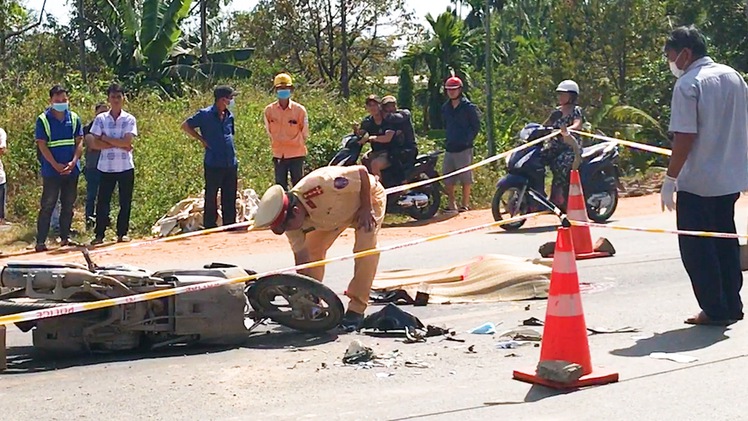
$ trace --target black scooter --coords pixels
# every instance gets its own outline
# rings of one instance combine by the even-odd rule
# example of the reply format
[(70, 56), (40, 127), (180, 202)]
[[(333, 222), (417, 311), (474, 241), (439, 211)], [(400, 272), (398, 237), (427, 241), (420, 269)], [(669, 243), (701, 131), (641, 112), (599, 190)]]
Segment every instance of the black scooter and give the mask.
[[(492, 210), (494, 221), (500, 221), (505, 216), (510, 218), (547, 209), (534, 196), (547, 197), (545, 193), (545, 166), (540, 156), (543, 146), (542, 142), (531, 147), (514, 153), (506, 158), (507, 174), (497, 182), (495, 195), (492, 201)], [(618, 204), (619, 169), (617, 164), (619, 155), (617, 144), (610, 142), (603, 142), (581, 149), (581, 162), (578, 170), (582, 184), (588, 216), (592, 221), (600, 223), (607, 221), (613, 214)], [(548, 135), (556, 129), (531, 122), (520, 131), (519, 139), (526, 143)], [(524, 224), (525, 220), (502, 225), (503, 229), (510, 231), (517, 230)], [(553, 198), (564, 192), (552, 192)]]
[[(442, 187), (440, 183), (434, 182), (403, 192), (390, 194), (387, 198), (387, 213), (396, 214), (405, 214), (417, 220), (427, 220), (435, 216), (439, 209), (441, 202)], [(414, 164), (404, 170), (406, 184), (435, 178), (439, 176), (436, 167), (439, 155), (443, 154), (442, 150), (416, 156)], [(357, 164), (363, 147), (362, 137), (355, 134), (349, 134), (343, 138), (340, 149), (330, 162), (328, 166), (349, 166)], [(382, 183), (386, 189), (400, 184), (390, 169), (384, 169)]]

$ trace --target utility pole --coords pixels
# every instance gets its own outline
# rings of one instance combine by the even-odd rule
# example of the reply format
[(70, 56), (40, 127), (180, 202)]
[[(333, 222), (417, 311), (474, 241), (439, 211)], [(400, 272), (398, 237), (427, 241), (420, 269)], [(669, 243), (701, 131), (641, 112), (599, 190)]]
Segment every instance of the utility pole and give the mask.
[(486, 92), (486, 136), (489, 156), (494, 156), (496, 153), (496, 149), (494, 137), (493, 104), (492, 68), (492, 52), (491, 29), (490, 0), (485, 0), (484, 22), (485, 30), (485, 50)]
[(87, 82), (87, 73), (85, 43), (85, 22), (83, 0), (78, 0), (79, 37), (80, 49), (80, 58), (82, 78), (84, 84), (88, 83)]

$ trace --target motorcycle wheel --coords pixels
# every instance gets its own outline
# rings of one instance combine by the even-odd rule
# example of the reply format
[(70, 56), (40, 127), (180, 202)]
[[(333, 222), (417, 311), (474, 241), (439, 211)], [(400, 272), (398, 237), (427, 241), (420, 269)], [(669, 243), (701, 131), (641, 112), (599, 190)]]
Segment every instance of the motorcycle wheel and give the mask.
[[(521, 203), (516, 203), (519, 200), (520, 188), (516, 187), (509, 187), (507, 188), (498, 188), (494, 195), (492, 202), (492, 213), (495, 221), (499, 221), (503, 220), (502, 213), (507, 213), (510, 218), (526, 214), (529, 207), (528, 196), (526, 193), (522, 198)], [(501, 225), (501, 228), (507, 231), (514, 231), (520, 229), (527, 220), (522, 220), (515, 222)], [(504, 200), (501, 199), (506, 196)]]
[(299, 331), (311, 333), (319, 333), (328, 331), (338, 326), (343, 317), (344, 309), (342, 301), (333, 291), (321, 283), (309, 277), (296, 274), (278, 274), (261, 278), (246, 288), (245, 292), (252, 308), (257, 312), (259, 317), (266, 317), (282, 325)]
[(434, 183), (422, 189), (417, 190), (429, 196), (429, 204), (420, 208), (413, 206), (407, 209), (407, 214), (418, 221), (432, 219), (438, 211), (441, 204), (441, 192), (438, 184)]
[(589, 203), (586, 203), (586, 206), (589, 219), (597, 223), (603, 223), (607, 221), (612, 216), (615, 211), (617, 207), (618, 201), (618, 192), (615, 187), (603, 193), (608, 195), (611, 201), (610, 205), (601, 209)]

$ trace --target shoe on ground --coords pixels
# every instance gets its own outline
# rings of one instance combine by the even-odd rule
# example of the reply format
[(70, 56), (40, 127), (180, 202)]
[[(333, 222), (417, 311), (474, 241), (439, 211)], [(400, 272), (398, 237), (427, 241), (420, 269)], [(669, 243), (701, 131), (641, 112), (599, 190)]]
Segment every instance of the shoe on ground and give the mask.
[(350, 333), (359, 330), (364, 318), (363, 314), (358, 313), (348, 310), (345, 314), (339, 325), (340, 329), (344, 332)]
[(74, 247), (79, 246), (79, 244), (69, 239), (62, 239), (60, 245), (63, 247), (67, 246), (71, 246)]
[(86, 230), (90, 230), (94, 228), (96, 223), (95, 218), (91, 216), (90, 216), (86, 218), (86, 222), (85, 224)]
[(467, 206), (460, 206), (458, 210), (460, 213), (469, 211), (469, 207)]
[(96, 237), (95, 239), (91, 241), (91, 245), (99, 245), (104, 243), (104, 238), (102, 237)]
[(459, 213), (458, 209), (446, 208), (442, 210), (442, 213), (446, 215), (454, 215)]
[(35, 247), (35, 251), (38, 252), (43, 252), (48, 251), (48, 248), (46, 244), (37, 244)]
[(120, 243), (130, 242), (131, 241), (130, 237), (126, 236), (120, 236), (117, 238), (117, 242)]

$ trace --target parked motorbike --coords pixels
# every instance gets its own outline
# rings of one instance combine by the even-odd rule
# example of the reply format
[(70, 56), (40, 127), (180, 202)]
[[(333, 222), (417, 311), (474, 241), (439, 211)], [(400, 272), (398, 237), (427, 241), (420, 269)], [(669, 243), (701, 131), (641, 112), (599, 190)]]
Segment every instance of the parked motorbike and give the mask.
[[(396, 214), (405, 214), (417, 220), (427, 220), (431, 218), (438, 212), (441, 202), (442, 187), (440, 183), (434, 182), (408, 191), (387, 195), (387, 213)], [(416, 156), (414, 164), (404, 170), (406, 184), (435, 178), (439, 176), (436, 167), (439, 155), (444, 152), (436, 151), (428, 154), (423, 154)], [(341, 148), (329, 163), (330, 166), (349, 166), (354, 165), (358, 162), (363, 146), (361, 141), (369, 135), (362, 137), (355, 134), (351, 134), (344, 137), (341, 143)], [(395, 187), (401, 183), (391, 169), (384, 169), (381, 181), (385, 188)]]
[[(546, 168), (540, 156), (543, 142), (514, 153), (506, 158), (507, 174), (497, 182), (495, 194), (492, 201), (492, 211), (495, 222), (502, 220), (504, 215), (514, 217), (546, 209), (532, 194), (546, 199), (545, 188)], [(619, 153), (617, 145), (611, 142), (603, 142), (581, 149), (581, 162), (578, 170), (582, 184), (588, 217), (595, 222), (601, 223), (607, 221), (613, 214), (617, 206), (620, 170), (617, 164)], [(531, 122), (520, 131), (519, 138), (526, 143), (548, 135), (556, 129)], [(524, 220), (502, 225), (503, 229), (511, 231), (519, 229), (526, 222)]]
[[(233, 265), (217, 263), (207, 265), (200, 269), (178, 269), (153, 272), (128, 265), (96, 266), (83, 248), (88, 264), (33, 262), (9, 262), (0, 272), (0, 286), (12, 289), (0, 296), (0, 316), (36, 310), (41, 318), (15, 324), (24, 332), (32, 331), (34, 348), (53, 353), (107, 352), (158, 348), (173, 345), (196, 344), (231, 345), (243, 343), (252, 330), (268, 319), (296, 330), (307, 332), (324, 332), (336, 327), (343, 318), (343, 303), (334, 292), (314, 279), (293, 273), (272, 275), (251, 281), (227, 284), (213, 288), (204, 288), (205, 283), (222, 280), (243, 278), (256, 273)], [(191, 287), (188, 293), (82, 312), (67, 314), (62, 307), (69, 305), (170, 289), (184, 286)]]

